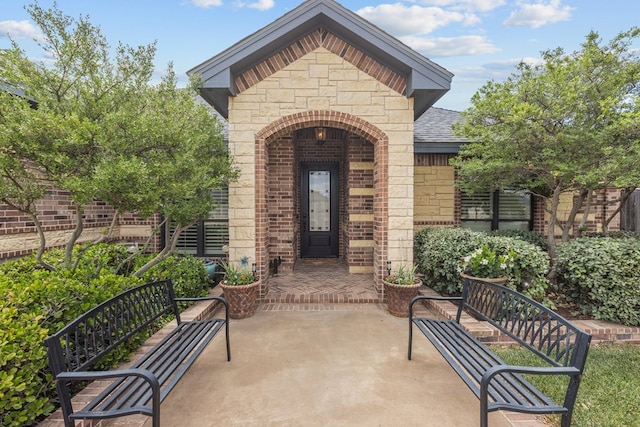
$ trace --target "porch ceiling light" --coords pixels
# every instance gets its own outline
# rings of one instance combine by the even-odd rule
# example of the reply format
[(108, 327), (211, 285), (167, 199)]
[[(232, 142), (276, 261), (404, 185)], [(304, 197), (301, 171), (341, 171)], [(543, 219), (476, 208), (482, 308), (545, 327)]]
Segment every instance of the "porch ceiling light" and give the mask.
[(320, 145), (324, 143), (326, 140), (326, 128), (322, 127), (316, 127), (315, 129), (315, 133), (316, 143)]

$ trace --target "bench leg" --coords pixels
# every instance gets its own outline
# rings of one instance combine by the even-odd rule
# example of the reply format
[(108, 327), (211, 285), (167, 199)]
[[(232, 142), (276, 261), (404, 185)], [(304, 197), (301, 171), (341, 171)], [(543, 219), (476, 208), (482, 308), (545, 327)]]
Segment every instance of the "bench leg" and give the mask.
[(229, 333), (229, 323), (228, 318), (227, 321), (225, 323), (226, 346), (227, 356), (227, 360), (230, 361), (231, 359), (230, 347), (230, 343), (229, 338), (230, 338)]
[(408, 346), (408, 360), (411, 360), (412, 350), (413, 327), (413, 323), (411, 317), (409, 317), (409, 327)]

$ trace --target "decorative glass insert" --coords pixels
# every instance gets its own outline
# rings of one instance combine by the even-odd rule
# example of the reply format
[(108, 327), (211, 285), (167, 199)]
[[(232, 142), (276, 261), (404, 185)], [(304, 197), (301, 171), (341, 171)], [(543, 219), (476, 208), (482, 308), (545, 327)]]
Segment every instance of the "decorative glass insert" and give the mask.
[(331, 205), (331, 191), (330, 187), (331, 181), (331, 171), (310, 171), (309, 174), (309, 231), (330, 231)]

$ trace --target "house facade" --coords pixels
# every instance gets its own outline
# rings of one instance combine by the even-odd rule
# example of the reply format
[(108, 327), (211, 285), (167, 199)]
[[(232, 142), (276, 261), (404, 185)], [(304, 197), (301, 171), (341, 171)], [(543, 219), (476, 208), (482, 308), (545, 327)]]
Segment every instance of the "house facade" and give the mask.
[(332, 0), (309, 0), (269, 25), (190, 71), (202, 77), (201, 95), (228, 121), (228, 145), (243, 175), (229, 187), (229, 256), (231, 260), (247, 259), (254, 263), (261, 278), (267, 278), (270, 262), (281, 259), (280, 272), (291, 271), (299, 258), (336, 257), (344, 259), (351, 273), (370, 273), (379, 284), (390, 261), (392, 265), (412, 263), (414, 223), (414, 122), (450, 89), (452, 74), (419, 54)]
[[(351, 273), (369, 274), (379, 292), (388, 268), (413, 263), (413, 238), (415, 231), (428, 226), (462, 226), (479, 230), (512, 229), (544, 231), (545, 213), (543, 202), (525, 193), (506, 191), (466, 196), (454, 187), (455, 171), (448, 163), (466, 141), (452, 134), (451, 125), (460, 119), (460, 113), (431, 106), (450, 89), (452, 74), (332, 0), (309, 0), (277, 20), (189, 71), (202, 79), (201, 97), (224, 119), (229, 149), (241, 171), (240, 179), (218, 194), (221, 205), (210, 217), (184, 233), (178, 249), (200, 257), (223, 256), (223, 245), (230, 261), (254, 264), (262, 285), (262, 294), (267, 293), (271, 265), (278, 264), (279, 273), (290, 273), (302, 258), (337, 258), (343, 260)], [(30, 253), (39, 245), (33, 222), (20, 213), (0, 204), (0, 261)], [(53, 190), (39, 206), (49, 247), (63, 246), (74, 226), (74, 215), (65, 193)], [(118, 242), (143, 243), (161, 218), (142, 219), (127, 214), (120, 218), (113, 237)], [(97, 201), (85, 210), (86, 227), (81, 240), (95, 239), (109, 222), (114, 209)], [(593, 211), (591, 225), (604, 212)], [(161, 236), (154, 241), (154, 250), (163, 245)]]

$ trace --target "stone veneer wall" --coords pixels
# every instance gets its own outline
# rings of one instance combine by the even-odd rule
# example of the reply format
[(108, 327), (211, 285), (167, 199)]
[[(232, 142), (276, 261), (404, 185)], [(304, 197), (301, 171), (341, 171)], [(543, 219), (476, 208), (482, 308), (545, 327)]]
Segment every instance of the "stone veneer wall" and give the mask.
[(267, 146), (282, 136), (304, 128), (320, 126), (339, 128), (362, 137), (374, 144), (374, 215), (376, 219), (374, 226), (375, 254), (375, 278), (380, 279), (384, 273), (386, 261), (412, 263), (413, 215), (413, 101), (375, 78), (371, 70), (363, 71), (347, 60), (320, 46), (254, 84), (229, 100), (229, 149), (242, 171), (239, 181), (231, 185), (229, 191), (230, 215), (230, 260), (237, 261), (244, 257), (257, 261), (261, 278), (268, 272), (267, 232), (268, 200), (266, 196)]
[(454, 188), (455, 174), (455, 169), (449, 165), (448, 160), (454, 155), (437, 155), (417, 154), (414, 158), (415, 162), (414, 175), (415, 191), (414, 200), (414, 224), (416, 231), (429, 226), (455, 226), (460, 224), (460, 198), (459, 191)]

